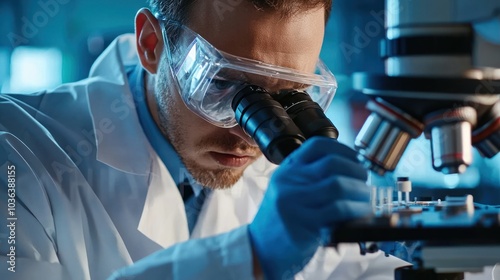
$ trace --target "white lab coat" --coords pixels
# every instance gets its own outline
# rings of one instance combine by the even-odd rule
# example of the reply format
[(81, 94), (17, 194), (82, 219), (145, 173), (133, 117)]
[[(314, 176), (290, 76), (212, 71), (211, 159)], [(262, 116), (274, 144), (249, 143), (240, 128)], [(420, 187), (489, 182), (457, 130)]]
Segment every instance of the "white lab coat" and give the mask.
[[(252, 279), (251, 252), (245, 224), (251, 221), (257, 210), (274, 166), (263, 158), (251, 165), (232, 189), (214, 191), (206, 200), (193, 233), (189, 236), (183, 202), (178, 190), (165, 166), (150, 145), (140, 126), (124, 68), (138, 63), (133, 35), (124, 35), (114, 41), (93, 66), (89, 78), (79, 82), (63, 85), (52, 91), (29, 95), (0, 95), (0, 171), (6, 173), (7, 166), (14, 165), (16, 169), (15, 244), (15, 272), (8, 271), (10, 247), (6, 243), (11, 232), (4, 226), (0, 226), (0, 279), (105, 279), (114, 271), (161, 249), (173, 246), (163, 260), (172, 273), (167, 279), (209, 279), (219, 273), (217, 279)], [(322, 247), (296, 279), (393, 279), (393, 269), (406, 263), (379, 253), (362, 257), (356, 244), (341, 244), (337, 250)], [(5, 174), (0, 174), (0, 199), (2, 222), (7, 220), (7, 196)], [(211, 238), (179, 244), (191, 238), (207, 237), (224, 232), (231, 232), (217, 239)]]

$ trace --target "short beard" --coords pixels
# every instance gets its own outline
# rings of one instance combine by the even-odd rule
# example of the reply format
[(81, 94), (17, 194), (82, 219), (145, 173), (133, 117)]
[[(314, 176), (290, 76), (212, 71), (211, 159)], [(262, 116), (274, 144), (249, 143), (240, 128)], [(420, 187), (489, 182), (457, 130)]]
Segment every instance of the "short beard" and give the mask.
[[(180, 143), (172, 143), (178, 152), (187, 169), (196, 181), (203, 185), (215, 189), (226, 189), (231, 187), (243, 176), (243, 170), (239, 171), (226, 168), (221, 168), (208, 170), (199, 166), (195, 160), (183, 157), (186, 150), (184, 146)], [(195, 149), (205, 147), (223, 147), (227, 149), (232, 150), (238, 147), (242, 150), (248, 150), (248, 145), (243, 144), (235, 138), (224, 137), (224, 138), (212, 136), (208, 136), (203, 140), (197, 142)]]
[(237, 172), (236, 174), (234, 170), (224, 169), (206, 170), (196, 165), (198, 164), (194, 161), (183, 159), (186, 168), (197, 182), (204, 186), (208, 187), (212, 189), (228, 189), (235, 185), (238, 180), (242, 177), (243, 171)]

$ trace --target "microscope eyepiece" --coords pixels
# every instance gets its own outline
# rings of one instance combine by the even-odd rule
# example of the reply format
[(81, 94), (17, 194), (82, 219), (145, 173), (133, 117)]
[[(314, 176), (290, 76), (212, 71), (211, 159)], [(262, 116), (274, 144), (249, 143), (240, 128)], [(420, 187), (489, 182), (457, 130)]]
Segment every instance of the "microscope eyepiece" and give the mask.
[(232, 107), (235, 112), (236, 120), (246, 133), (254, 139), (268, 160), (278, 165), (287, 156), (302, 144), (308, 138), (314, 136), (323, 136), (336, 139), (338, 136), (338, 130), (326, 116), (320, 106), (315, 102), (311, 98), (306, 92), (295, 90), (282, 90), (275, 94), (270, 94), (264, 89), (260, 87), (252, 85), (248, 85), (238, 92), (232, 101)]
[(290, 117), (304, 134), (307, 139), (313, 136), (322, 136), (337, 139), (339, 134), (337, 129), (330, 120), (326, 116), (321, 107), (315, 102), (311, 98), (305, 91), (291, 90), (281, 90), (278, 94), (271, 96), (281, 104)]
[(300, 130), (295, 124), (280, 104), (272, 98), (266, 90), (260, 87), (252, 85), (248, 85), (238, 92), (232, 101), (232, 107), (235, 112), (235, 116), (238, 123), (243, 129), (248, 134), (255, 140), (261, 150), (268, 160), (276, 164), (281, 163), (283, 159), (301, 145), (305, 140), (305, 138)]

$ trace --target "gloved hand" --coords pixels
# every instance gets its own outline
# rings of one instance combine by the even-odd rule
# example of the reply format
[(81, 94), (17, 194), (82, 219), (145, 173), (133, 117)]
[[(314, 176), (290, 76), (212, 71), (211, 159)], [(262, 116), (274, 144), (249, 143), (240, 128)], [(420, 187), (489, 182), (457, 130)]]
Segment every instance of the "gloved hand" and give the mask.
[(372, 210), (369, 203), (370, 191), (365, 182), (367, 178), (367, 173), (357, 160), (355, 151), (333, 139), (322, 137), (313, 137), (286, 158), (273, 175), (266, 193), (256, 216), (248, 228), (253, 249), (264, 273), (265, 279), (288, 279), (301, 270), (309, 261), (322, 243), (321, 233), (324, 228), (333, 228), (336, 224), (372, 214)]

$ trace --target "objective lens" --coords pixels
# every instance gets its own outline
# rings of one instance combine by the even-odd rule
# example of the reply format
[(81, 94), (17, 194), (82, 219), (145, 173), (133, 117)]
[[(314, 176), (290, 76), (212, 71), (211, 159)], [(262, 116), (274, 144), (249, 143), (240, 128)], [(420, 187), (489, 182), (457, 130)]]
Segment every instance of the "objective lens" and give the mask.
[(355, 147), (366, 167), (382, 175), (389, 171), (393, 171), (398, 163), (410, 140), (420, 135), (423, 129), (423, 125), (417, 120), (388, 103), (379, 99), (369, 101), (366, 108), (373, 112), (365, 122), (361, 130), (355, 140)]
[(493, 157), (500, 152), (500, 101), (498, 101), (492, 107), (487, 114), (487, 122), (483, 124), (479, 124), (478, 120), (478, 127), (473, 131), (472, 138), (472, 142), (482, 156), (489, 158)]
[(430, 131), (433, 165), (434, 169), (445, 174), (463, 173), (472, 162), (471, 129), (475, 126), (477, 117), (475, 109), (471, 107), (461, 107), (453, 109), (440, 111), (429, 114), (426, 118), (426, 130)]

